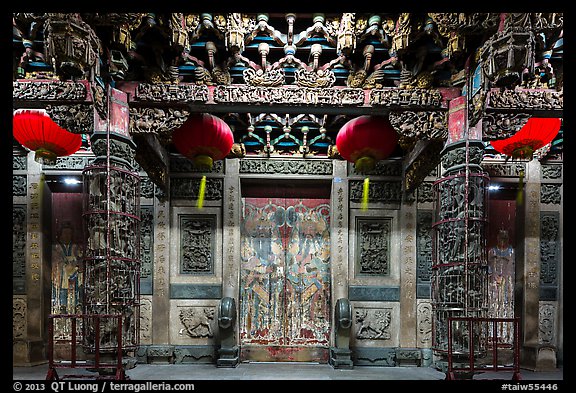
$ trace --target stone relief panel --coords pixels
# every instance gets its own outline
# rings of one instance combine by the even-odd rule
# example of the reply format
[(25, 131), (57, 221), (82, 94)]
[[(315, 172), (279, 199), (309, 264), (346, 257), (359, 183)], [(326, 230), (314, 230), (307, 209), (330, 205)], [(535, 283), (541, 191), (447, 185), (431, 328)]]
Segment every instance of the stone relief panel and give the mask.
[(542, 302), (542, 300), (539, 304), (539, 337), (538, 335), (539, 344), (548, 345), (556, 345), (557, 343), (556, 335), (557, 325), (557, 309), (556, 302)]
[(391, 337), (390, 331), (391, 315), (391, 309), (374, 309), (358, 308), (354, 310), (355, 335), (357, 339), (367, 339), (376, 340), (374, 339), (389, 340)]
[(402, 176), (402, 162), (395, 160), (379, 160), (373, 169), (365, 173), (361, 173), (357, 172), (354, 165), (349, 162), (347, 166), (349, 176), (359, 175), (363, 176), (368, 175), (385, 176), (389, 176), (393, 177), (398, 176)]
[(171, 238), (175, 239), (170, 246), (170, 284), (182, 283), (191, 284), (221, 284), (222, 272), (222, 247), (216, 246), (222, 244), (223, 231), (222, 226), (222, 210), (218, 207), (205, 207), (201, 209), (191, 206), (172, 206)]
[(349, 218), (348, 263), (350, 285), (360, 285), (395, 286), (400, 284), (399, 279), (400, 259), (400, 247), (399, 232), (397, 231), (399, 210), (391, 209), (369, 209), (365, 211), (358, 209), (349, 209)]
[(557, 212), (541, 212), (540, 231), (540, 300), (557, 300), (558, 292), (558, 283), (559, 279), (558, 274), (560, 263), (561, 248), (560, 247), (560, 214)]
[(81, 82), (61, 81), (34, 82), (20, 81), (13, 81), (13, 98), (15, 101), (20, 100), (27, 101), (25, 100), (69, 101), (79, 101), (86, 100), (88, 90), (85, 84)]
[(180, 274), (211, 274), (214, 270), (214, 256), (215, 246), (216, 216), (181, 215), (179, 220), (180, 236)]
[(59, 157), (54, 165), (44, 164), (42, 166), (44, 170), (56, 170), (61, 169), (68, 170), (72, 170), (72, 169), (81, 171), (87, 166), (93, 163), (95, 157), (82, 157), (73, 155), (71, 156), (65, 156)]
[(215, 313), (215, 307), (181, 307), (179, 311), (179, 319), (183, 327), (179, 331), (179, 335), (186, 335), (193, 338), (200, 337), (212, 337), (214, 336), (212, 324), (213, 325)]
[(482, 168), (488, 173), (491, 178), (500, 177), (518, 177), (520, 173), (526, 170), (526, 165), (523, 163), (504, 163), (493, 162), (489, 163), (483, 163)]
[(27, 156), (25, 155), (20, 156), (14, 155), (13, 156), (13, 169), (14, 171), (21, 170), (26, 170), (27, 168)]
[(417, 298), (430, 298), (431, 279), (432, 273), (432, 227), (433, 213), (430, 211), (418, 211), (417, 216), (417, 227), (416, 256), (417, 260), (416, 273)]
[(390, 250), (391, 246), (390, 242), (391, 234), (391, 218), (383, 219), (356, 217), (355, 229), (356, 235), (356, 240), (355, 255), (356, 267), (355, 271), (357, 275), (382, 276), (390, 275)]
[[(196, 167), (193, 162), (189, 159), (182, 156), (170, 155), (169, 161), (170, 163), (170, 173), (199, 173), (201, 172), (206, 173), (206, 169)], [(219, 160), (214, 162), (212, 168), (209, 173), (220, 174), (224, 172), (224, 160)]]
[(27, 194), (27, 179), (26, 175), (14, 175), (12, 176), (13, 180), (13, 188), (12, 195), (15, 196), (26, 196)]
[(152, 180), (149, 177), (141, 175), (140, 188), (140, 194), (141, 198), (146, 198), (150, 199), (154, 197), (154, 184)]
[(13, 297), (13, 339), (19, 339), (26, 338), (27, 326), (27, 320), (26, 316), (27, 312), (27, 303), (25, 297)]
[(351, 334), (351, 346), (366, 347), (395, 347), (399, 345), (400, 325), (401, 314), (399, 302), (375, 302), (367, 301), (359, 302), (352, 302), (353, 320), (353, 324)]
[(419, 108), (423, 107), (428, 108), (440, 108), (442, 103), (442, 95), (439, 90), (415, 88), (413, 89), (402, 89), (390, 88), (388, 89), (371, 89), (370, 94), (370, 104), (374, 106), (385, 106), (395, 108)]
[[(186, 199), (195, 200), (198, 198), (200, 186), (200, 178), (171, 178), (170, 185), (170, 195), (171, 199)], [(213, 178), (207, 178), (205, 192), (205, 200), (208, 201), (221, 200), (223, 195), (223, 179)]]
[(13, 249), (13, 294), (25, 294), (26, 270), (26, 209), (26, 205), (12, 205), (13, 219), (13, 241), (12, 245)]
[(503, 91), (495, 90), (490, 91), (489, 109), (537, 109), (562, 110), (563, 106), (563, 91), (543, 90), (504, 90)]
[(541, 184), (541, 203), (546, 204), (557, 205), (561, 205), (561, 184)]
[(563, 166), (561, 165), (549, 165), (543, 164), (541, 167), (542, 178), (547, 179), (561, 179), (562, 177), (562, 172)]
[(140, 345), (148, 345), (152, 344), (152, 296), (141, 296), (140, 301), (140, 311), (139, 315), (140, 319)]
[(170, 344), (177, 345), (204, 345), (213, 344), (218, 331), (217, 318), (217, 314), (218, 300), (209, 300), (192, 299), (188, 300), (171, 300), (170, 305)]
[(313, 161), (291, 160), (284, 160), (280, 161), (274, 160), (240, 160), (240, 165), (239, 169), (240, 173), (265, 174), (300, 174), (323, 175), (332, 175), (332, 161), (321, 161), (317, 160)]
[(434, 201), (433, 182), (428, 182), (426, 181), (421, 183), (419, 187), (417, 189), (417, 202), (420, 203), (433, 203)]
[(362, 105), (364, 102), (364, 90), (356, 88), (344, 88), (340, 89), (318, 88), (292, 86), (274, 87), (248, 86), (216, 86), (214, 93), (214, 101), (218, 103), (229, 103), (268, 104), (284, 104), (346, 106)]
[[(370, 183), (368, 195), (369, 199), (369, 203), (399, 203), (402, 199), (402, 191), (401, 182), (397, 181), (384, 182), (382, 181), (372, 181)], [(360, 203), (362, 199), (363, 187), (363, 180), (350, 180), (350, 200), (357, 203)]]
[(417, 347), (425, 347), (427, 348), (432, 346), (432, 322), (433, 314), (431, 301), (427, 300), (418, 300), (417, 309)]
[(208, 100), (209, 94), (209, 90), (206, 85), (186, 84), (176, 84), (140, 83), (137, 86), (134, 97), (135, 101), (158, 102), (174, 102), (178, 103), (185, 102), (199, 102), (204, 103)]

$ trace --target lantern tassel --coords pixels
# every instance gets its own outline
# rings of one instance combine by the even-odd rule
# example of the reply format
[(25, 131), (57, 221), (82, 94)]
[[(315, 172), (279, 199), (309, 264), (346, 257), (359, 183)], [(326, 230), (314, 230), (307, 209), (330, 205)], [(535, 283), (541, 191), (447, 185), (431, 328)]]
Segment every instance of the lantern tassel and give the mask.
[(522, 205), (523, 203), (523, 190), (524, 180), (523, 182), (524, 176), (524, 172), (522, 169), (519, 174), (519, 185), (516, 200), (517, 205)]
[(203, 176), (200, 183), (199, 193), (197, 201), (197, 208), (202, 209), (204, 200), (206, 184), (206, 176)]
[(369, 191), (369, 179), (367, 176), (364, 180), (361, 207), (362, 210), (366, 210), (368, 209)]

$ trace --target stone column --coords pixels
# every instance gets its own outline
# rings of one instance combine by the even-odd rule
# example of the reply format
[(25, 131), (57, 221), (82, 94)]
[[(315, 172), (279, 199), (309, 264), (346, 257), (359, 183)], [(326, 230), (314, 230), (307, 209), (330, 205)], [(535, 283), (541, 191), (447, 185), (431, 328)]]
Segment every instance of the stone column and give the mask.
[[(220, 358), (216, 364), (220, 367), (234, 367), (238, 364), (239, 338), (239, 282), (240, 266), (241, 262), (240, 257), (240, 209), (241, 191), (239, 175), (239, 159), (236, 158), (232, 159), (226, 159), (223, 196), (223, 214), (222, 218), (223, 234), (222, 298), (230, 297), (235, 300), (234, 305), (236, 308), (236, 319), (231, 327), (233, 331), (229, 333), (230, 339), (226, 346), (223, 342), (222, 347), (219, 351)], [(230, 345), (232, 340), (232, 334), (235, 338), (235, 345)]]
[(421, 358), (420, 350), (416, 348), (417, 317), (416, 306), (416, 202), (402, 204), (400, 219), (401, 254), (400, 267), (400, 306), (401, 314), (399, 334), (399, 341), (400, 347), (396, 351), (397, 364), (402, 365), (419, 365)]
[(154, 244), (153, 285), (152, 308), (154, 312), (152, 320), (152, 345), (149, 346), (147, 351), (148, 361), (152, 363), (163, 362), (171, 362), (173, 355), (173, 347), (169, 345), (170, 339), (168, 327), (170, 323), (170, 315), (169, 276), (170, 272), (169, 268), (170, 236), (170, 207), (169, 198), (164, 201), (159, 201), (156, 197), (154, 200)]
[(50, 248), (49, 230), (45, 232), (44, 228), (50, 228), (50, 223), (44, 223), (45, 218), (45, 207), (49, 205), (49, 191), (44, 182), (44, 177), (42, 171), (42, 165), (34, 160), (34, 152), (30, 152), (27, 157), (27, 165), (28, 173), (27, 180), (26, 211), (26, 228), (25, 271), (25, 290), (26, 296), (18, 299), (18, 311), (24, 313), (22, 317), (24, 331), (20, 338), (14, 340), (13, 361), (15, 365), (31, 366), (47, 362), (46, 354), (48, 313), (50, 313), (51, 285), (51, 268), (50, 253), (46, 251)]
[(333, 306), (339, 298), (348, 298), (348, 229), (349, 225), (348, 218), (348, 204), (349, 198), (347, 172), (347, 161), (333, 160), (333, 178), (331, 194), (331, 256), (332, 264), (331, 268), (332, 292)]
[[(333, 177), (331, 193), (331, 221), (330, 225), (331, 237), (331, 292), (332, 297), (331, 306), (335, 308), (339, 299), (348, 299), (349, 266), (348, 259), (348, 248), (349, 208), (348, 204), (349, 198), (349, 192), (347, 174), (347, 161), (333, 160)], [(335, 368), (352, 367), (349, 348), (337, 348), (338, 341), (335, 336), (338, 329), (336, 327), (338, 322), (334, 318), (336, 312), (332, 312), (333, 316), (331, 334), (331, 341), (330, 362)], [(341, 329), (342, 334), (349, 334), (350, 329)]]
[(518, 258), (517, 272), (523, 289), (523, 294), (520, 298), (521, 316), (521, 366), (535, 371), (540, 366), (539, 345), (538, 339), (539, 333), (539, 309), (540, 287), (540, 204), (541, 170), (540, 162), (534, 159), (527, 163), (525, 176), (524, 219), (524, 232), (522, 238), (525, 242), (521, 245), (524, 257)]
[(224, 183), (223, 214), (223, 241), (224, 247), (222, 281), (223, 288), (222, 292), (224, 297), (231, 297), (235, 299), (237, 305), (239, 301), (239, 283), (240, 261), (240, 205), (241, 193), (239, 175), (239, 159), (226, 159)]

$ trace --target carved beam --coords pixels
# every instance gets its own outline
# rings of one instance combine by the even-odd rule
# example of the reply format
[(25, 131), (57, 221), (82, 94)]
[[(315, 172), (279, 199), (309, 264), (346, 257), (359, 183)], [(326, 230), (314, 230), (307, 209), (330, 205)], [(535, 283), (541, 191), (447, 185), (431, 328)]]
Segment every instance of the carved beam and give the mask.
[(94, 120), (95, 110), (102, 120), (107, 116), (106, 109), (106, 96), (103, 88), (99, 85), (86, 80), (76, 81), (42, 80), (18, 80), (13, 82), (13, 108), (41, 108), (46, 110), (48, 114), (58, 125), (72, 133), (91, 133), (95, 130)]
[(184, 123), (191, 112), (186, 109), (150, 107), (130, 107), (130, 120), (129, 125), (130, 135), (135, 136), (141, 134), (156, 134), (161, 144), (166, 145), (171, 142), (171, 135), (172, 131)]
[(144, 102), (149, 103), (154, 102), (165, 103), (206, 103), (209, 98), (209, 90), (206, 85), (186, 84), (162, 84), (140, 83), (135, 88), (134, 102)]
[(438, 89), (424, 89), (418, 88), (410, 89), (388, 88), (381, 89), (370, 89), (369, 100), (370, 105), (375, 106), (385, 106), (389, 108), (399, 108), (406, 109), (417, 108), (420, 110), (424, 109), (441, 108), (443, 99), (442, 94)]
[(79, 81), (38, 80), (17, 80), (13, 82), (13, 99), (14, 107), (24, 107), (28, 104), (35, 102), (43, 103), (48, 102), (72, 102), (76, 103), (80, 102), (91, 101), (90, 84), (87, 80)]
[(524, 125), (530, 117), (552, 117), (563, 118), (563, 91), (522, 89), (508, 90), (493, 89), (488, 92), (485, 102), (484, 112), (481, 117), (483, 138), (486, 141), (510, 137)]
[(61, 127), (70, 132), (79, 134), (86, 133), (91, 133), (94, 129), (94, 106), (91, 104), (73, 104), (69, 105), (46, 105), (46, 111), (50, 118)]

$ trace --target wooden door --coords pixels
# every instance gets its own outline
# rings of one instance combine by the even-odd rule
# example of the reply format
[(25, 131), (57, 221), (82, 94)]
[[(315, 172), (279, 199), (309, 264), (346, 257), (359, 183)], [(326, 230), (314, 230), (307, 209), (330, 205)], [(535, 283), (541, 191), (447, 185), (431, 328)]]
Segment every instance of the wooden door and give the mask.
[(242, 242), (241, 257), (240, 330), (241, 352), (243, 360), (268, 361), (308, 361), (327, 362), (330, 332), (330, 228), (329, 199), (269, 198), (243, 198), (241, 236)]

